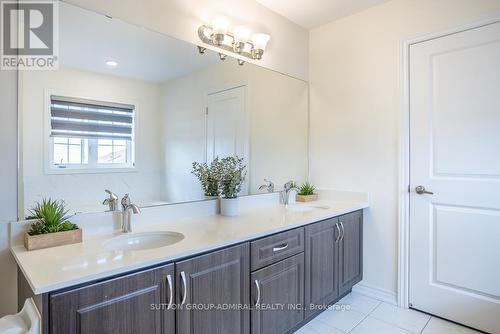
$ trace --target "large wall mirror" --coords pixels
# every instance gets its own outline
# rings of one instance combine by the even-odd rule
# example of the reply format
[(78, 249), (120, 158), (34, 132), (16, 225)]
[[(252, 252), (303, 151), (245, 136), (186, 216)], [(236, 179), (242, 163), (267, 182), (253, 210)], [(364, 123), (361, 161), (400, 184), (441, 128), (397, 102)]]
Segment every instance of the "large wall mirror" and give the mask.
[(103, 190), (108, 189), (121, 196), (129, 192), (133, 202), (142, 206), (149, 206), (199, 200), (204, 198), (199, 182), (191, 172), (193, 162), (207, 162), (218, 156), (239, 155), (249, 168), (241, 195), (254, 194), (267, 191), (259, 189), (265, 179), (272, 180), (278, 186), (289, 180), (305, 181), (307, 174), (308, 100), (308, 83), (249, 63), (240, 66), (232, 57), (221, 62), (218, 53), (209, 50), (200, 55), (196, 46), (167, 36), (61, 2), (59, 36), (59, 70), (24, 71), (20, 72), (19, 103), (20, 134), (19, 141), (20, 158), (19, 201), (20, 218), (27, 215), (30, 207), (43, 198), (63, 199), (72, 213), (105, 211), (109, 208), (102, 201), (108, 196)]

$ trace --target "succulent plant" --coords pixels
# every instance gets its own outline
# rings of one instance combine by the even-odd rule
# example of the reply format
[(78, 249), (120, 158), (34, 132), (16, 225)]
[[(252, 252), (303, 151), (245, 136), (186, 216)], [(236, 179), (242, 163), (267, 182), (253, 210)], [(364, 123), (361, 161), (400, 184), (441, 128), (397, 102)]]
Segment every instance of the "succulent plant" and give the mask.
[(71, 223), (68, 219), (67, 214), (69, 211), (65, 209), (65, 203), (61, 200), (53, 200), (49, 198), (36, 203), (34, 207), (30, 211), (30, 216), (26, 219), (36, 219), (37, 221), (32, 224), (27, 234), (35, 235), (59, 232), (78, 229), (78, 225)]
[(309, 195), (313, 195), (315, 190), (315, 186), (308, 182), (306, 182), (300, 187), (298, 195), (306, 196)]

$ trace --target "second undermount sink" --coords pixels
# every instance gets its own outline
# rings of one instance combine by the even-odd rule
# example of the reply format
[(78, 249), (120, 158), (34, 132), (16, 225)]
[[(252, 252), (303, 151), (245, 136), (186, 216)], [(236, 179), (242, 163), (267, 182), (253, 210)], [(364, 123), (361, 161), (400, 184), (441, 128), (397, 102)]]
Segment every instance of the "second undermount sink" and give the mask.
[(305, 212), (319, 209), (323, 209), (324, 210), (329, 209), (329, 207), (324, 205), (318, 205), (306, 204), (308, 205), (300, 204), (297, 204), (293, 205), (288, 205), (286, 209), (290, 211), (299, 212)]
[(184, 235), (180, 233), (167, 231), (169, 232), (150, 232), (126, 234), (110, 239), (104, 243), (104, 247), (109, 250), (116, 250), (120, 251), (133, 250), (141, 250), (152, 249), (172, 245), (184, 239)]

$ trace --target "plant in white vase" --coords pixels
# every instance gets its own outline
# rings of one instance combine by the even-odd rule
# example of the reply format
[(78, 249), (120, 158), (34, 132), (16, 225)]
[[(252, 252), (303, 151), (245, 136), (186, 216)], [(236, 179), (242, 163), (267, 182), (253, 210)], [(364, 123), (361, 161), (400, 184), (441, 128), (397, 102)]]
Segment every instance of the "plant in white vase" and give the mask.
[(237, 198), (238, 194), (241, 190), (246, 174), (246, 167), (243, 163), (243, 158), (239, 158), (238, 156), (231, 156), (220, 159), (216, 165), (216, 169), (219, 176), (219, 191), (221, 195), (221, 215), (230, 216), (234, 216), (238, 214), (238, 200)]

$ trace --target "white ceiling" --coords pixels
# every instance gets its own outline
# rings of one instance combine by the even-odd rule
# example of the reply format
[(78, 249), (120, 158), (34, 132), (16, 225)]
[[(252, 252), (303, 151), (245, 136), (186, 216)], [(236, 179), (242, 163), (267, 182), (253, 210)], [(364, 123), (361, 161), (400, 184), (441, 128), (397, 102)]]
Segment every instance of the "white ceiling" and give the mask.
[(335, 20), (355, 13), (389, 0), (256, 0), (257, 2), (303, 27), (309, 29), (317, 27)]
[[(112, 19), (65, 3), (60, 1), (59, 44), (59, 61), (61, 65), (79, 69), (160, 83), (192, 72), (219, 61), (216, 53), (208, 51), (203, 56), (198, 53), (196, 46), (185, 42), (126, 23), (116, 19)], [(118, 66), (114, 68), (108, 67), (105, 63), (109, 58), (118, 61)]]

